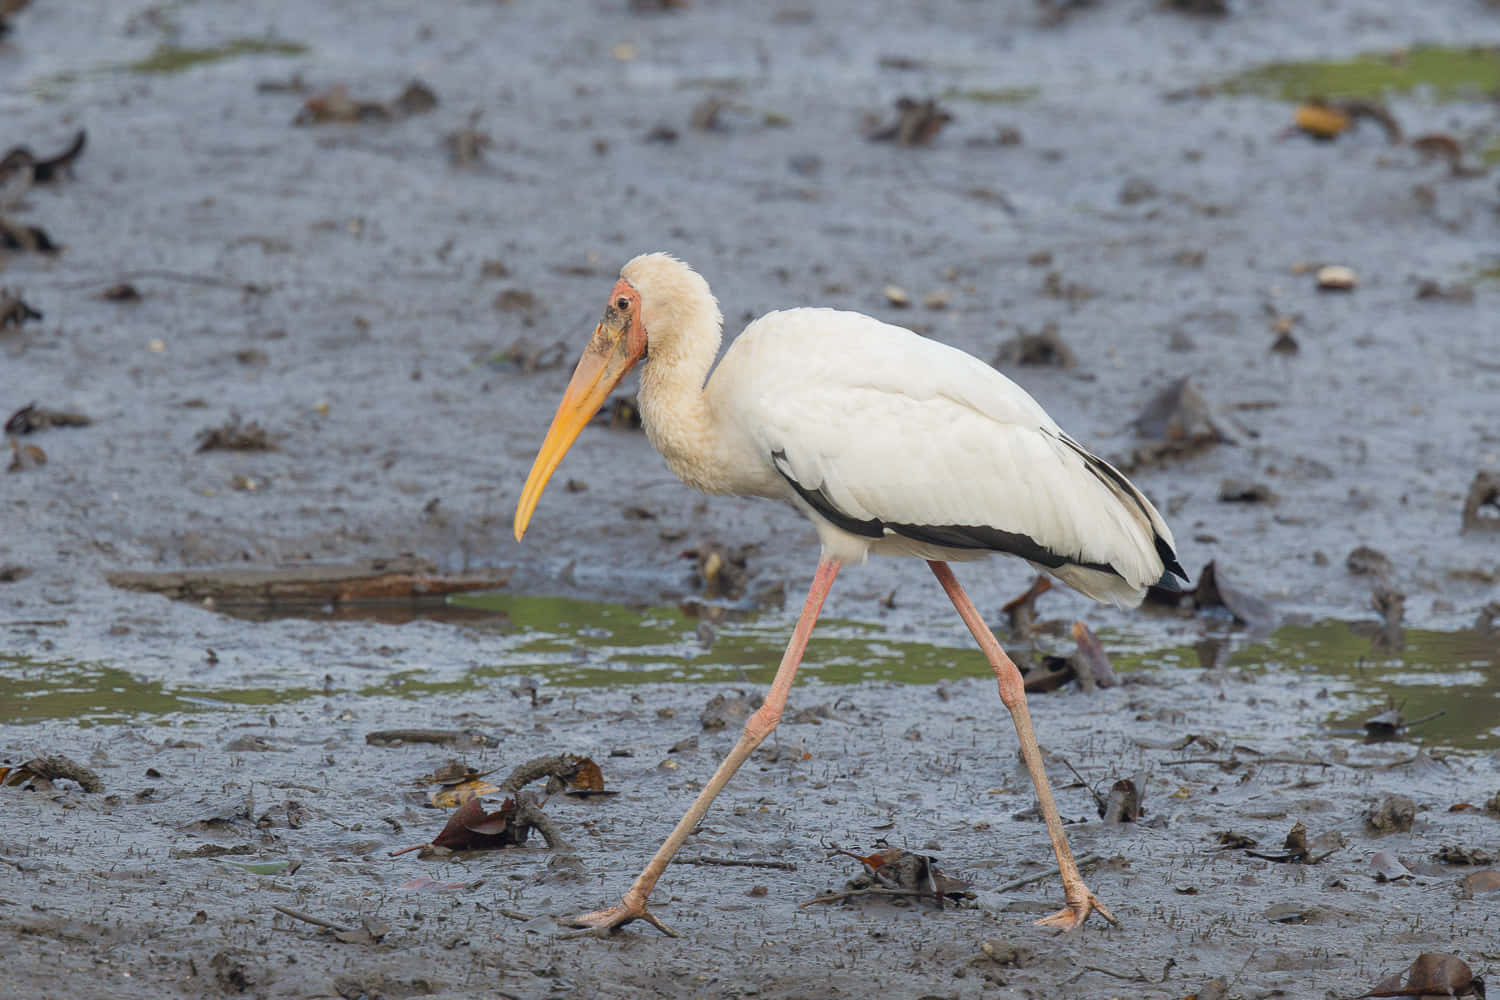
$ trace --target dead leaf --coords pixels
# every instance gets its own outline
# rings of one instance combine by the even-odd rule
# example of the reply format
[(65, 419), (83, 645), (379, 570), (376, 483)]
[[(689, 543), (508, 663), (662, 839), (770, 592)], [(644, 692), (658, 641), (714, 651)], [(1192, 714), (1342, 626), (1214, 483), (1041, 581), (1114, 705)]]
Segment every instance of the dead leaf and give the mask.
[(473, 850), (492, 849), (523, 844), (529, 831), (526, 825), (511, 825), (517, 809), (512, 798), (505, 799), (498, 810), (487, 812), (478, 798), (463, 803), (450, 817), (443, 829), (431, 842), (432, 846), (458, 850)]
[(932, 98), (920, 100), (904, 95), (896, 101), (897, 116), (893, 122), (873, 128), (866, 132), (866, 138), (872, 141), (891, 141), (903, 147), (930, 145), (945, 125), (954, 119), (952, 114), (942, 108)]
[(5, 421), (4, 430), (7, 434), (25, 435), (57, 427), (79, 427), (88, 426), (93, 422), (86, 415), (76, 412), (43, 408), (33, 402), (16, 411)]
[(453, 808), (461, 806), (474, 799), (484, 796), (497, 794), (503, 790), (499, 786), (476, 777), (460, 781), (429, 792), (428, 801), (430, 805), (440, 808)]
[(1475, 978), (1468, 965), (1455, 955), (1439, 953), (1422, 953), (1409, 967), (1404, 974), (1396, 973), (1383, 979), (1374, 989), (1360, 996), (1367, 998), (1382, 997), (1408, 997), (1437, 996), (1458, 997), (1472, 994), (1484, 997), (1484, 980)]
[(1415, 874), (1392, 853), (1387, 851), (1380, 851), (1370, 858), (1369, 870), (1377, 882), (1391, 882), (1411, 879)]
[(1444, 844), (1432, 855), (1435, 860), (1445, 864), (1483, 866), (1494, 864), (1497, 859), (1496, 854), (1492, 851), (1480, 848), (1470, 848), (1459, 845), (1448, 845)]
[(1232, 478), (1225, 478), (1221, 483), (1218, 494), (1218, 501), (1229, 503), (1274, 503), (1277, 499), (1276, 494), (1265, 483), (1252, 483)]
[(1235, 443), (1235, 439), (1217, 420), (1205, 399), (1186, 376), (1173, 382), (1154, 396), (1131, 423), (1138, 435), (1147, 442), (1133, 449), (1129, 455), (1114, 464), (1126, 474), (1167, 460), (1191, 457), (1221, 443)]
[(1256, 838), (1246, 835), (1231, 831), (1222, 831), (1217, 834), (1217, 840), (1220, 846), (1230, 849), (1240, 849), (1254, 847), (1258, 842)]
[(743, 596), (750, 576), (748, 565), (749, 557), (757, 546), (750, 544), (728, 548), (715, 542), (708, 542), (680, 553), (682, 558), (696, 559), (703, 599), (712, 601), (722, 599), (737, 600)]
[(21, 298), (19, 294), (12, 292), (8, 289), (0, 289), (0, 329), (19, 327), (30, 320), (39, 320), (44, 318), (42, 313), (32, 307)]
[(438, 100), (433, 91), (420, 81), (412, 81), (393, 101), (386, 103), (351, 98), (345, 85), (334, 85), (321, 92), (308, 97), (292, 123), (297, 126), (317, 125), (331, 123), (361, 123), (387, 121), (425, 112), (437, 106)]
[(436, 769), (430, 774), (424, 776), (417, 780), (424, 782), (452, 786), (475, 780), (491, 772), (479, 772), (472, 767), (456, 759), (451, 759)]
[(1002, 608), (1009, 618), (1010, 624), (1010, 633), (1012, 641), (1028, 641), (1032, 635), (1036, 612), (1035, 605), (1037, 598), (1054, 588), (1049, 577), (1044, 574), (1038, 574), (1030, 588), (1022, 594), (1006, 603)]
[(74, 781), (87, 793), (103, 792), (105, 785), (96, 773), (63, 755), (34, 758), (16, 766), (0, 769), (0, 785), (23, 786), (36, 782), (43, 787), (49, 787), (52, 781), (63, 779)]
[(1135, 780), (1122, 778), (1115, 781), (1107, 798), (1100, 811), (1103, 822), (1107, 825), (1116, 825), (1136, 822), (1144, 813), (1141, 787)]
[(1495, 532), (1500, 531), (1500, 472), (1489, 470), (1480, 470), (1475, 475), (1470, 487), (1463, 507), (1461, 534), (1472, 531)]
[(87, 135), (85, 130), (79, 130), (70, 144), (61, 152), (52, 157), (42, 158), (35, 156), (28, 147), (22, 146), (13, 147), (0, 157), (0, 182), (4, 182), (14, 172), (29, 171), (31, 184), (49, 184), (72, 174), (72, 166), (85, 148)]
[(755, 711), (760, 708), (763, 698), (759, 695), (747, 695), (742, 691), (738, 691), (731, 697), (722, 694), (714, 694), (698, 717), (704, 731), (713, 731), (725, 728), (731, 724), (740, 725)]
[[(1282, 854), (1269, 854), (1246, 850), (1248, 856), (1279, 863), (1310, 864), (1317, 864), (1336, 850), (1338, 845), (1318, 856), (1310, 856), (1305, 825), (1299, 820), (1294, 825), (1284, 841)], [(1326, 834), (1320, 841), (1326, 844), (1327, 840)]]
[(13, 438), (8, 437), (7, 441), (12, 453), (12, 458), (7, 467), (7, 473), (18, 473), (41, 467), (47, 463), (47, 456), (44, 450), (33, 444), (22, 444)]
[(568, 782), (566, 793), (584, 795), (601, 793), (605, 792), (605, 783), (600, 765), (588, 757), (582, 757), (577, 762), (577, 769)]
[(1500, 896), (1500, 870), (1492, 869), (1485, 869), (1464, 875), (1460, 883), (1461, 898), (1470, 899), (1480, 896)]
[(1375, 833), (1407, 832), (1411, 830), (1416, 812), (1416, 806), (1412, 799), (1404, 795), (1392, 794), (1385, 797), (1365, 818), (1366, 826)]
[(916, 854), (897, 848), (887, 847), (868, 855), (862, 856), (836, 848), (833, 856), (846, 856), (859, 861), (864, 867), (864, 873), (849, 880), (842, 891), (828, 893), (801, 904), (841, 902), (860, 897), (873, 896), (887, 897), (896, 900), (913, 898), (934, 902), (941, 906), (947, 901), (971, 900), (975, 898), (967, 880), (948, 875), (937, 868), (935, 858)]
[(1298, 107), (1294, 114), (1294, 127), (1316, 138), (1326, 140), (1334, 139), (1352, 126), (1353, 120), (1349, 115), (1337, 108), (1324, 103), (1308, 103)]
[(1028, 333), (1023, 327), (1015, 338), (1003, 342), (991, 363), (992, 367), (1003, 370), (1010, 367), (1021, 366), (1053, 367), (1066, 370), (1074, 368), (1077, 363), (1076, 354), (1062, 341), (1057, 323), (1047, 322), (1036, 334)]
[(1079, 648), (1072, 660), (1081, 687), (1086, 691), (1117, 686), (1119, 682), (1111, 663), (1101, 643), (1084, 622), (1076, 620), (1069, 631)]
[(100, 293), (100, 298), (107, 301), (132, 304), (140, 301), (144, 297), (132, 283), (122, 282), (109, 287)]
[(1299, 106), (1294, 113), (1294, 128), (1318, 139), (1332, 140), (1350, 129), (1359, 120), (1371, 120), (1380, 125), (1386, 133), (1388, 141), (1395, 143), (1402, 141), (1402, 131), (1398, 122), (1388, 108), (1379, 102), (1361, 99), (1344, 99), (1334, 100), (1312, 99)]
[(225, 424), (200, 431), (197, 436), (199, 444), (197, 452), (204, 452), (214, 450), (249, 451), (275, 451), (275, 444), (268, 432), (256, 422), (242, 423), (238, 415), (233, 415)]
[(15, 222), (5, 216), (0, 216), (0, 248), (23, 252), (33, 252), (45, 254), (57, 254), (64, 248), (56, 243), (45, 230), (39, 227)]
[(1185, 603), (1195, 610), (1226, 609), (1238, 622), (1255, 627), (1263, 627), (1274, 623), (1278, 617), (1274, 607), (1266, 600), (1242, 590), (1224, 578), (1216, 566), (1216, 561), (1211, 561), (1198, 573), (1198, 584), (1192, 589), (1174, 589), (1158, 586), (1148, 587), (1148, 599), (1154, 603), (1181, 608)]

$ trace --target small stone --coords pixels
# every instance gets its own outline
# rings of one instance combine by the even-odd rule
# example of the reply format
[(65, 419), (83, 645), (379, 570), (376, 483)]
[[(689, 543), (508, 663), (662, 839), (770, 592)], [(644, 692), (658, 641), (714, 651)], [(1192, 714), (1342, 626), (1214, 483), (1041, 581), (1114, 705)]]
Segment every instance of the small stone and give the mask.
[(1341, 265), (1326, 265), (1317, 269), (1316, 278), (1318, 289), (1325, 291), (1350, 291), (1358, 287), (1358, 276), (1351, 268)]
[(898, 308), (908, 308), (911, 302), (910, 297), (906, 291), (899, 286), (890, 284), (884, 287), (884, 295), (891, 306)]

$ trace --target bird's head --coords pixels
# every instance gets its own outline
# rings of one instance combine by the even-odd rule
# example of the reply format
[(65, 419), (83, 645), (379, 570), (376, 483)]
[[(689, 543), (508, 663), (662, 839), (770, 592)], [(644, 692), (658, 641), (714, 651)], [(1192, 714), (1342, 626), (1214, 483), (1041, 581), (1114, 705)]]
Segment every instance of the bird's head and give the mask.
[(513, 528), (519, 542), (547, 482), (574, 441), (627, 373), (650, 354), (675, 354), (678, 331), (695, 325), (700, 311), (709, 311), (716, 334), (720, 320), (717, 304), (703, 278), (684, 263), (663, 252), (638, 256), (625, 265), (606, 302), (604, 313), (578, 363), (527, 478), (517, 505)]

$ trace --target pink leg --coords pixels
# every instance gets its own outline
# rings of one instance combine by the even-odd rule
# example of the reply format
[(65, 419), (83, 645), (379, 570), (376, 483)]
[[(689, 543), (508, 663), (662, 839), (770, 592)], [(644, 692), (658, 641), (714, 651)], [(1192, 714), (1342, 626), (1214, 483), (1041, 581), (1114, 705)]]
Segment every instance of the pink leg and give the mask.
[(697, 826), (716, 797), (741, 765), (779, 723), (796, 673), (814, 625), (842, 563), (826, 557), (821, 558), (803, 610), (764, 703), (747, 721), (740, 738), (705, 787), (619, 903), (614, 907), (565, 919), (566, 925), (601, 930), (612, 930), (641, 918), (669, 936), (677, 936), (646, 908), (647, 898), (675, 854)]
[(1012, 715), (1025, 763), (1032, 779), (1064, 885), (1066, 904), (1064, 910), (1036, 922), (1069, 930), (1082, 926), (1091, 911), (1096, 910), (1113, 925), (1119, 923), (1086, 886), (1072, 856), (1044, 769), (1040, 748), (1034, 734), (1025, 697), (1023, 680), (1019, 670), (1006, 654), (956, 579), (947, 563), (929, 560), (929, 565), (983, 651), (996, 676), (1001, 699)]

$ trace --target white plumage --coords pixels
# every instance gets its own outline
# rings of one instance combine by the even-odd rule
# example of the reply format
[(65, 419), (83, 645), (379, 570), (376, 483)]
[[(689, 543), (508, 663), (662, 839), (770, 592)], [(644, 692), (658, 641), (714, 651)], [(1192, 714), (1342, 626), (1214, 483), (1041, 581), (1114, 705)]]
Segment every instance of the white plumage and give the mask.
[(723, 318), (707, 283), (688, 266), (665, 254), (647, 254), (628, 262), (570, 382), (518, 500), (514, 534), (520, 540), (548, 480), (583, 427), (632, 368), (641, 365), (640, 407), (646, 434), (676, 475), (703, 492), (770, 497), (792, 502), (816, 525), (823, 550), (806, 603), (764, 705), (750, 716), (733, 750), (617, 906), (573, 918), (574, 925), (610, 930), (641, 918), (667, 931), (645, 905), (653, 887), (729, 778), (778, 723), (815, 620), (841, 566), (874, 552), (924, 557), (981, 647), (997, 677), (1000, 695), (1012, 715), (1065, 888), (1067, 906), (1039, 922), (1071, 930), (1095, 911), (1114, 919), (1084, 883), (1070, 852), (1032, 728), (1020, 675), (953, 575), (948, 562), (1002, 551), (1021, 556), (1095, 599), (1133, 607), (1164, 574), (1182, 575), (1170, 531), (1150, 503), (1121, 474), (1070, 439), (1026, 392), (997, 371), (962, 352), (860, 314), (809, 308), (773, 312), (750, 324), (715, 367)]
[[(773, 312), (751, 323), (729, 349), (709, 380), (704, 395), (713, 420), (747, 430), (744, 441), (728, 455), (734, 467), (729, 492), (787, 498), (815, 522), (825, 552), (845, 563), (862, 561), (868, 551), (946, 560), (979, 558), (992, 550), (946, 546), (903, 534), (888, 526), (984, 527), (1030, 539), (1067, 562), (1051, 567), (1032, 561), (1095, 599), (1134, 607), (1166, 570), (1156, 539), (1173, 545), (1171, 531), (1149, 503), (1088, 468), (1103, 466), (1073, 442), (1031, 396), (1004, 375), (966, 353), (857, 313), (807, 308)], [(853, 520), (886, 524), (878, 538), (841, 528), (801, 496), (792, 483), (823, 494), (835, 509)], [(1109, 565), (1113, 572), (1087, 568), (1079, 563)]]

